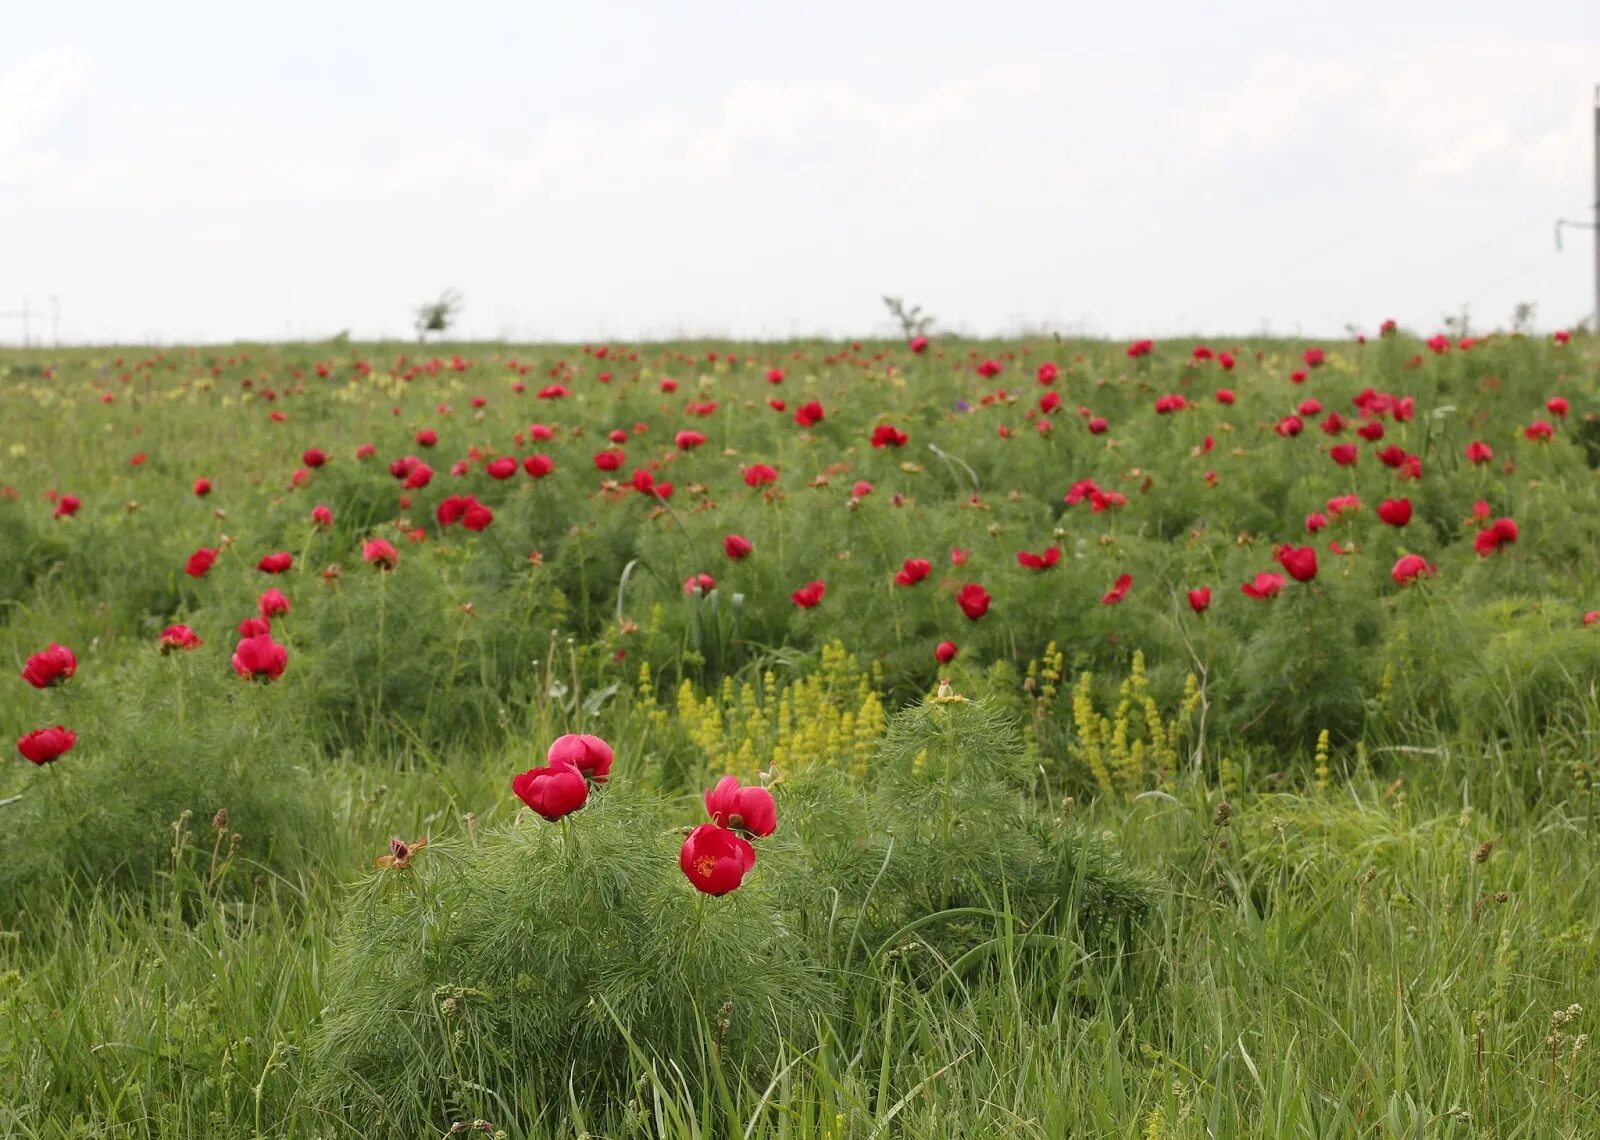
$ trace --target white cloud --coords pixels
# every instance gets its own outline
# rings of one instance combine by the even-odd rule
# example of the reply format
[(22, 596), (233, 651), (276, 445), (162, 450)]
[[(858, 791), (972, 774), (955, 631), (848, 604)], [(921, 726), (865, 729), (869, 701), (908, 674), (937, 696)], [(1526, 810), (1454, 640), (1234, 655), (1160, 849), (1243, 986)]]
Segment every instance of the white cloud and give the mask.
[(28, 57), (0, 78), (0, 182), (20, 181), (45, 171), (56, 162), (58, 151), (49, 134), (76, 96), (88, 86), (93, 70), (92, 60), (78, 48), (69, 47), (40, 52)]
[(1256, 151), (1268, 149), (1291, 138), (1308, 114), (1333, 102), (1344, 102), (1359, 88), (1363, 77), (1359, 69), (1348, 65), (1272, 53), (1257, 60), (1239, 83), (1217, 99), (1187, 111), (1181, 117), (1193, 153), (1204, 154), (1237, 149)]

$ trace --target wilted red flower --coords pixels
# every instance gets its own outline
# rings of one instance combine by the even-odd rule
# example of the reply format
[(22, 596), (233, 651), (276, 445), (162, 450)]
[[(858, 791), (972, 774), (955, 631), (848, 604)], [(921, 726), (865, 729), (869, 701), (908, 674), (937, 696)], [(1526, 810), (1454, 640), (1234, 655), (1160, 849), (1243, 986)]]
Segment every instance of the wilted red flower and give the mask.
[(1187, 601), (1194, 613), (1199, 614), (1205, 612), (1211, 603), (1211, 591), (1209, 586), (1201, 586), (1187, 591)]
[(280, 590), (275, 588), (265, 591), (258, 599), (258, 610), (261, 616), (268, 618), (279, 616), (290, 612), (291, 607), (289, 598)]
[(285, 647), (273, 641), (270, 634), (263, 634), (245, 638), (239, 642), (232, 657), (232, 665), (238, 675), (248, 679), (262, 679), (273, 681), (280, 678), (286, 666), (287, 652)]
[(332, 527), (334, 520), (333, 514), (330, 509), (324, 505), (317, 505), (311, 513), (313, 523), (323, 528)]
[(1261, 572), (1256, 575), (1253, 580), (1242, 585), (1241, 592), (1250, 597), (1263, 600), (1275, 597), (1282, 589), (1285, 583), (1283, 576), (1272, 572)]
[(727, 534), (723, 540), (724, 551), (727, 557), (735, 561), (742, 560), (750, 555), (753, 551), (753, 544), (746, 538), (737, 534)]
[(703, 594), (709, 594), (716, 586), (714, 577), (708, 573), (690, 574), (684, 581), (683, 587), (685, 595), (694, 595), (697, 591)]
[(29, 657), (21, 674), (22, 678), (35, 688), (42, 689), (60, 684), (75, 674), (78, 665), (72, 649), (58, 643), (51, 643), (46, 649)]
[(693, 886), (702, 893), (714, 896), (724, 895), (737, 888), (756, 861), (754, 848), (748, 841), (726, 828), (709, 823), (695, 828), (687, 837), (680, 852), (680, 867)]
[(1399, 559), (1392, 568), (1391, 574), (1394, 581), (1401, 585), (1409, 585), (1420, 577), (1431, 577), (1436, 573), (1437, 567), (1416, 554), (1406, 554)]
[(427, 840), (424, 836), (408, 844), (397, 836), (390, 839), (389, 853), (376, 858), (375, 863), (376, 867), (398, 870), (404, 870), (409, 867), (416, 852), (427, 846)]
[(607, 783), (614, 760), (614, 750), (603, 738), (588, 734), (566, 734), (556, 739), (547, 750), (547, 764), (554, 766), (566, 765), (575, 769), (588, 780), (596, 784)]
[(1519, 528), (1511, 518), (1500, 518), (1478, 533), (1475, 539), (1475, 551), (1482, 558), (1499, 550), (1502, 546), (1515, 543), (1519, 536)]
[(791, 594), (792, 601), (802, 608), (813, 608), (822, 600), (826, 590), (825, 582), (821, 580), (815, 580), (798, 589)]
[(965, 583), (960, 589), (956, 596), (958, 604), (969, 620), (976, 621), (986, 615), (993, 598), (985, 588), (976, 583)]
[(1277, 548), (1273, 556), (1291, 577), (1302, 583), (1311, 581), (1317, 576), (1318, 568), (1315, 547), (1284, 545)]
[(72, 749), (77, 739), (76, 732), (59, 725), (52, 728), (42, 728), (23, 735), (17, 742), (18, 753), (35, 765), (41, 765), (52, 762)]
[(363, 545), (362, 554), (364, 560), (379, 569), (387, 571), (395, 568), (398, 561), (398, 550), (384, 538), (372, 538)]
[(705, 793), (705, 805), (713, 823), (757, 838), (771, 835), (777, 827), (776, 805), (771, 794), (766, 788), (755, 786), (741, 786), (736, 776), (726, 774), (714, 787)]
[(279, 552), (263, 556), (257, 564), (257, 569), (262, 572), (272, 574), (279, 574), (285, 572), (292, 566), (293, 556), (288, 552)]
[(1040, 570), (1051, 568), (1057, 565), (1060, 561), (1062, 553), (1058, 546), (1049, 546), (1041, 553), (1036, 554), (1028, 551), (1019, 551), (1016, 555), (1017, 563), (1025, 568)]
[(532, 810), (547, 821), (554, 822), (584, 806), (588, 797), (589, 785), (582, 773), (572, 764), (566, 762), (531, 769), (513, 777), (512, 786), (514, 793)]
[(870, 438), (871, 446), (875, 448), (890, 446), (897, 448), (904, 446), (909, 440), (907, 434), (890, 424), (880, 424), (874, 428)]
[(922, 581), (931, 573), (932, 564), (929, 560), (917, 558), (909, 558), (904, 561), (902, 568), (895, 573), (894, 580), (897, 585), (910, 586)]
[(193, 629), (184, 624), (175, 624), (165, 628), (158, 639), (157, 648), (163, 655), (178, 650), (192, 650), (200, 647), (203, 643)]
[(1125, 598), (1130, 590), (1133, 583), (1132, 574), (1122, 573), (1111, 588), (1101, 599), (1102, 604), (1110, 605), (1117, 604)]
[(794, 417), (794, 422), (804, 428), (808, 428), (823, 420), (825, 416), (824, 410), (820, 402), (814, 400), (797, 407)]
[(1410, 522), (1413, 514), (1412, 504), (1407, 498), (1382, 500), (1377, 508), (1377, 514), (1381, 521), (1392, 527), (1404, 527)]
[(774, 467), (764, 464), (753, 464), (743, 469), (743, 478), (748, 487), (756, 488), (772, 484), (777, 481), (778, 473)]
[(941, 664), (947, 664), (955, 658), (959, 651), (958, 646), (952, 641), (942, 641), (936, 646), (935, 653), (936, 660)]

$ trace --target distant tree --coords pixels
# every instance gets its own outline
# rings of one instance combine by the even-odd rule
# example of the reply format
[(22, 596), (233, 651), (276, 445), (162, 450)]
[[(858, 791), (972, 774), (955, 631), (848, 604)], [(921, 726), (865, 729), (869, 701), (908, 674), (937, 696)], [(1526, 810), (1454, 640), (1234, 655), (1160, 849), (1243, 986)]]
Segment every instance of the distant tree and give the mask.
[(1525, 333), (1531, 329), (1536, 313), (1536, 304), (1528, 301), (1520, 301), (1514, 307), (1512, 318), (1512, 332)]
[(924, 314), (921, 306), (907, 307), (903, 299), (884, 295), (883, 301), (893, 317), (900, 323), (904, 337), (908, 340), (919, 335), (925, 335), (934, 322), (934, 318), (930, 315)]
[(415, 310), (414, 325), (420, 342), (424, 340), (429, 333), (442, 333), (448, 330), (458, 316), (464, 300), (456, 289), (446, 289), (437, 300), (418, 306)]

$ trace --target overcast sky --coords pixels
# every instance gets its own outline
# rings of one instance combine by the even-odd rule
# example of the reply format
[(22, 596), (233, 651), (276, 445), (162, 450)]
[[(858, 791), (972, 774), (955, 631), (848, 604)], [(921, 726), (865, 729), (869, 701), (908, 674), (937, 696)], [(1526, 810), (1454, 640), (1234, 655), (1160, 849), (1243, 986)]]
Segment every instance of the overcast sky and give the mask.
[[(1516, 301), (1536, 301), (1541, 327), (1575, 324), (1593, 305), (1591, 234), (1574, 230), (1556, 253), (1554, 219), (1592, 217), (1594, 85), (1600, 81), (1600, 2), (1405, 0), (1308, 5), (1268, 2), (1110, 4), (731, 0), (625, 4), (296, 2), (250, 5), (0, 0), (0, 312), (32, 304), (35, 336), (49, 334), (48, 297), (59, 297), (62, 339), (152, 341), (408, 334), (412, 306), (451, 285), (466, 295), (465, 336), (574, 340), (691, 334), (762, 336), (888, 333), (881, 294), (905, 294), (953, 329), (994, 333), (1041, 327), (1114, 336), (1371, 330), (1387, 315), (1423, 332), (1466, 303), (1476, 324), (1505, 324)], [(20, 341), (20, 321), (0, 317), (0, 342)]]

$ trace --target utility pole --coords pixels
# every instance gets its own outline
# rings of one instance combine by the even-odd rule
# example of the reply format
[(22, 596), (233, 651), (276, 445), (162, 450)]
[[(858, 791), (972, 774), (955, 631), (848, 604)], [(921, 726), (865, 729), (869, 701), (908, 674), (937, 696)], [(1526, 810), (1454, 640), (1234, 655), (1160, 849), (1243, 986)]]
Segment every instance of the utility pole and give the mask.
[(1562, 231), (1564, 227), (1590, 229), (1594, 235), (1595, 279), (1594, 283), (1595, 293), (1592, 331), (1600, 335), (1600, 83), (1595, 86), (1594, 107), (1594, 164), (1595, 180), (1594, 199), (1592, 205), (1592, 221), (1581, 221), (1558, 219), (1555, 225), (1555, 243), (1558, 253), (1562, 248)]

